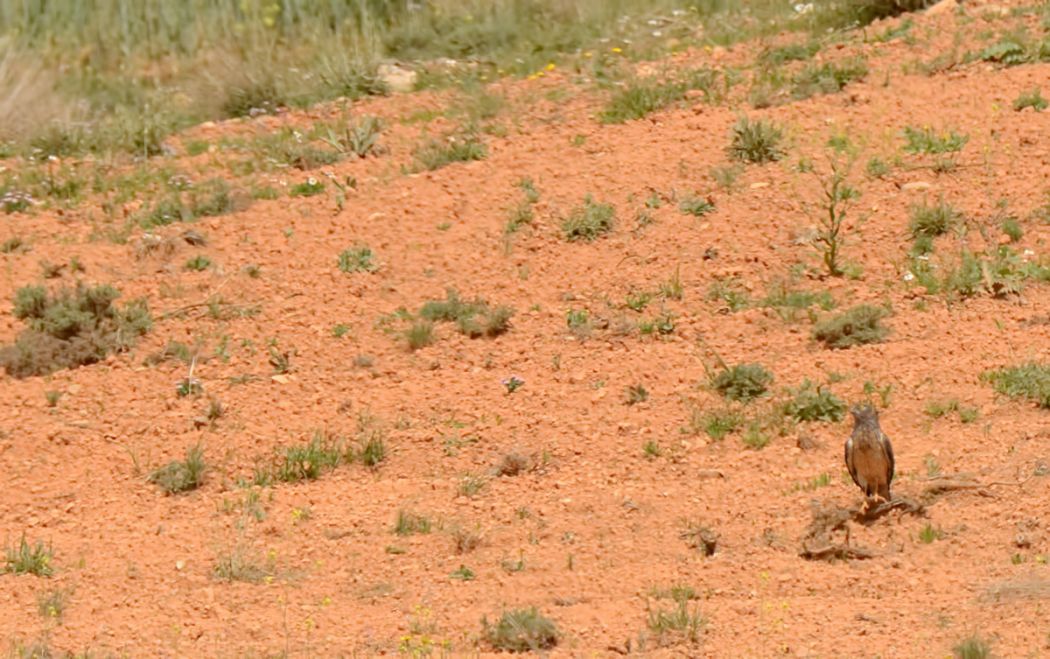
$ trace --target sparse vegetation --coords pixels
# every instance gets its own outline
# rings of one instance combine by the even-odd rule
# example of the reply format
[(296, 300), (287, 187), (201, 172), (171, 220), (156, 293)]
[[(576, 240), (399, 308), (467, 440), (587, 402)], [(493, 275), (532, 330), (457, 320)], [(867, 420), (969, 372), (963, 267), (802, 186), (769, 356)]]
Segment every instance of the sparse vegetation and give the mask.
[(807, 379), (796, 389), (788, 392), (790, 397), (784, 404), (783, 410), (785, 414), (801, 422), (819, 421), (824, 422), (839, 422), (844, 418), (847, 408), (847, 404), (830, 391), (819, 385), (815, 385)]
[(1023, 398), (1033, 401), (1041, 408), (1050, 409), (1050, 365), (1034, 362), (1028, 362), (1017, 366), (1007, 367), (982, 373), (982, 379), (990, 383), (997, 392), (1013, 398)]
[(773, 380), (773, 375), (766, 368), (759, 364), (738, 364), (731, 367), (725, 366), (717, 373), (707, 373), (712, 388), (728, 400), (746, 403), (765, 394)]
[(396, 519), (394, 529), (394, 533), (400, 536), (405, 536), (415, 534), (427, 534), (431, 532), (432, 524), (429, 518), (406, 510), (399, 510)]
[(487, 302), (479, 298), (470, 301), (462, 299), (455, 289), (449, 288), (446, 292), (446, 300), (430, 300), (420, 308), (419, 315), (427, 321), (438, 322), (454, 322), (461, 333), (471, 338), (486, 337), (496, 337), (510, 330), (510, 320), (514, 313), (510, 307), (504, 306), (493, 307)]
[(4, 562), (4, 572), (11, 574), (30, 574), (43, 577), (50, 577), (53, 573), (53, 552), (50, 546), (39, 541), (33, 545), (29, 545), (23, 533), (18, 545), (6, 548)]
[(780, 144), (783, 138), (783, 131), (777, 124), (761, 119), (754, 121), (745, 116), (740, 118), (733, 128), (729, 154), (732, 159), (749, 163), (760, 164), (776, 161), (782, 158), (785, 154)]
[(942, 199), (935, 205), (928, 205), (924, 203), (912, 207), (910, 216), (909, 229), (915, 242), (913, 252), (917, 254), (924, 254), (932, 251), (933, 245), (931, 240), (946, 233), (958, 225), (962, 218), (961, 214), (954, 208)]
[(858, 305), (836, 315), (825, 318), (816, 324), (813, 329), (813, 337), (829, 348), (843, 349), (865, 344), (881, 342), (889, 333), (889, 329), (880, 323), (888, 314), (886, 309), (869, 305)]
[(190, 491), (199, 488), (203, 483), (207, 467), (203, 457), (203, 449), (198, 445), (187, 450), (185, 459), (181, 461), (173, 461), (153, 472), (149, 477), (149, 481), (156, 484), (167, 494), (177, 494)]
[(697, 196), (690, 196), (683, 199), (679, 204), (679, 209), (683, 212), (698, 217), (702, 217), (715, 210), (715, 204), (713, 200), (710, 196), (705, 197)]
[(454, 163), (476, 161), (485, 159), (488, 154), (488, 149), (477, 134), (470, 131), (450, 135), (442, 140), (430, 140), (419, 147), (414, 154), (418, 170), (433, 171)]
[(705, 433), (713, 440), (718, 441), (742, 427), (745, 419), (740, 412), (730, 408), (723, 409), (706, 412), (697, 409), (692, 412), (689, 427), (694, 434)]
[(485, 619), (482, 623), (482, 637), (496, 650), (515, 652), (537, 652), (554, 647), (558, 643), (559, 633), (556, 626), (551, 620), (540, 614), (536, 608), (505, 611), (495, 623), (491, 624)]
[(616, 220), (615, 208), (610, 204), (596, 202), (591, 195), (587, 195), (582, 205), (575, 208), (562, 222), (562, 230), (567, 241), (592, 241), (612, 230)]
[(991, 655), (991, 646), (982, 638), (975, 634), (961, 641), (952, 648), (952, 651), (954, 659), (988, 659)]
[(850, 156), (845, 159), (833, 159), (830, 166), (830, 174), (820, 180), (822, 195), (817, 221), (818, 230), (815, 242), (821, 254), (824, 265), (830, 276), (842, 276), (845, 272), (839, 256), (845, 240), (844, 232), (847, 215), (852, 204), (859, 196), (859, 192), (850, 184), (848, 179), (853, 160)]
[(677, 601), (672, 608), (648, 609), (646, 622), (649, 630), (656, 638), (658, 645), (665, 645), (675, 641), (694, 643), (699, 642), (705, 620), (699, 610), (699, 605), (690, 606), (687, 600)]
[(339, 254), (337, 264), (340, 271), (348, 274), (358, 272), (362, 272), (371, 273), (376, 271), (378, 267), (374, 260), (374, 255), (370, 247), (362, 244), (345, 250)]
[(27, 286), (17, 290), (13, 314), (28, 325), (17, 337), (14, 344), (0, 348), (0, 363), (9, 375), (18, 378), (49, 374), (59, 370), (100, 362), (109, 354), (126, 350), (141, 336), (151, 329), (152, 321), (146, 301), (133, 301), (121, 308), (114, 304), (120, 294), (115, 288), (105, 285), (90, 287), (79, 285), (74, 289), (63, 289), (51, 294), (43, 286)]
[(962, 150), (970, 138), (966, 135), (957, 133), (951, 130), (939, 133), (928, 126), (920, 129), (909, 126), (904, 128), (904, 137), (906, 142), (904, 149), (907, 153), (929, 155), (938, 155), (954, 153)]
[(1042, 97), (1040, 88), (1035, 88), (1027, 92), (1023, 92), (1013, 101), (1013, 109), (1016, 111), (1021, 111), (1027, 108), (1031, 108), (1036, 112), (1041, 112), (1048, 107), (1048, 103), (1046, 99)]
[(600, 122), (614, 124), (642, 118), (651, 113), (669, 106), (685, 99), (688, 92), (692, 90), (701, 90), (707, 102), (716, 102), (723, 97), (727, 84), (719, 71), (704, 68), (689, 70), (680, 75), (678, 80), (663, 81), (654, 78), (640, 79), (631, 82), (612, 96), (599, 116)]

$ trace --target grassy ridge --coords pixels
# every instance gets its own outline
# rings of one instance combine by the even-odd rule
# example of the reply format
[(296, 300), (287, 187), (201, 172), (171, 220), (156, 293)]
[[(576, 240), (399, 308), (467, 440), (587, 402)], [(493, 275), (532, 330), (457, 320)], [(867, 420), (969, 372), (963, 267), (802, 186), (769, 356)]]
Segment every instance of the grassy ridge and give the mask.
[(384, 85), (376, 75), (377, 63), (389, 57), (418, 63), (448, 58), (472, 63), (442, 78), (421, 75), (422, 83), (467, 77), (484, 80), (510, 74), (524, 75), (593, 47), (621, 47), (627, 57), (646, 58), (697, 43), (727, 43), (770, 31), (840, 27), (896, 11), (898, 4), (922, 4), (924, 0), (821, 0), (814, 11), (798, 14), (787, 1), (760, 0), (744, 3), (727, 0), (441, 0), (182, 0), (0, 0), (0, 88), (11, 91), (0, 100), (0, 142), (8, 142), (8, 153), (29, 145), (46, 154), (123, 151), (146, 156), (158, 154), (164, 137), (181, 127), (205, 120), (384, 92)]

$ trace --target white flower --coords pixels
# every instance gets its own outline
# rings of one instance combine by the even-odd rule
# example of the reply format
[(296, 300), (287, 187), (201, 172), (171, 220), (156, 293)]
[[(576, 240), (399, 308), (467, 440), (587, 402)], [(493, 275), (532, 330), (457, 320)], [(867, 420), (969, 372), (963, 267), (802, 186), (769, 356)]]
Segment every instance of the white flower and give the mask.
[(802, 15), (806, 14), (812, 11), (814, 7), (813, 3), (799, 3), (794, 5), (794, 11), (799, 14)]
[(907, 282), (913, 281), (915, 279), (915, 275), (912, 272), (908, 271), (903, 276), (903, 280)]

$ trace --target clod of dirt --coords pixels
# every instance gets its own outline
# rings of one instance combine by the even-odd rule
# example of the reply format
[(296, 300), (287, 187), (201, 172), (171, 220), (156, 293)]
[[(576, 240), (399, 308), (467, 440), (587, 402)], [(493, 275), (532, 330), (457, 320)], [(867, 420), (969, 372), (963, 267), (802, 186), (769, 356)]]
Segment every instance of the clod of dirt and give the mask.
[(703, 556), (707, 557), (711, 556), (715, 553), (718, 541), (720, 537), (718, 533), (705, 526), (690, 528), (679, 536), (686, 540), (689, 546), (700, 551)]

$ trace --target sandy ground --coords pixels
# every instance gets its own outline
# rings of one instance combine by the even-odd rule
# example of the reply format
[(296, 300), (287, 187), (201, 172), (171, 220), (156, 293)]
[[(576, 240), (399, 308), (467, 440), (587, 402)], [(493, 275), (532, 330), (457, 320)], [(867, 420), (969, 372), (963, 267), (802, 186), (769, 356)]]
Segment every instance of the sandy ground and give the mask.
[[(974, 8), (966, 15), (916, 16), (915, 41), (866, 42), (860, 35), (818, 57), (867, 56), (871, 72), (843, 92), (761, 110), (746, 107), (744, 85), (722, 106), (693, 101), (621, 126), (596, 122), (602, 97), (570, 71), (505, 85), (504, 136), (488, 136), (489, 158), (419, 174), (402, 173), (423, 127), (398, 120), (441, 102), (441, 95), (376, 99), (356, 109), (386, 119), (385, 155), (324, 169), (359, 181), (340, 211), (331, 195), (257, 202), (243, 212), (198, 222), (207, 247), (180, 246), (170, 257), (135, 258), (133, 246), (91, 239), (98, 211), (5, 216), (0, 237), (28, 236), (32, 251), (1, 256), (0, 300), (40, 278), (39, 261), (82, 260), (87, 281), (113, 283), (129, 298), (148, 297), (157, 325), (134, 349), (97, 365), (24, 380), (0, 377), (0, 539), (50, 542), (54, 552), (53, 577), (0, 575), (0, 638), (103, 656), (223, 657), (487, 654), (481, 622), (511, 608), (537, 607), (562, 633), (553, 655), (884, 657), (947, 656), (958, 641), (977, 632), (1004, 658), (1050, 655), (1048, 532), (1050, 478), (950, 492), (928, 503), (924, 516), (897, 512), (851, 530), (851, 542), (875, 552), (870, 560), (808, 561), (799, 556), (813, 506), (856, 506), (863, 496), (847, 477), (841, 451), (851, 423), (804, 423), (757, 451), (744, 445), (739, 431), (720, 441), (686, 431), (691, 413), (725, 406), (708, 386), (703, 364), (757, 362), (773, 371), (775, 395), (810, 378), (852, 403), (864, 399), (864, 382), (893, 389), (880, 418), (897, 454), (896, 494), (921, 497), (934, 460), (944, 474), (1011, 483), (1047, 472), (1048, 411), (997, 396), (979, 374), (1004, 365), (1049, 358), (1050, 303), (1045, 284), (1030, 283), (1020, 296), (948, 303), (906, 282), (909, 206), (942, 196), (1000, 241), (993, 217), (1002, 198), (1025, 228), (1016, 250), (1045, 255), (1050, 226), (1025, 218), (1048, 199), (1050, 112), (1012, 111), (1014, 97), (1050, 80), (1050, 64), (1003, 69), (977, 61), (929, 77), (906, 65), (950, 50), (954, 34), (1006, 29), (1006, 19), (985, 19)], [(841, 309), (860, 303), (891, 304), (890, 337), (882, 343), (831, 352), (813, 341), (806, 312), (793, 322), (759, 306), (732, 312), (706, 294), (717, 280), (733, 278), (757, 300), (795, 266), (800, 289), (831, 292)], [(802, 156), (826, 172), (826, 139), (845, 131), (862, 150), (852, 177), (862, 193), (849, 226), (845, 258), (864, 270), (860, 278), (820, 278), (818, 255), (804, 239), (816, 222), (805, 207), (819, 195), (819, 179), (797, 171)], [(375, 469), (345, 464), (307, 483), (245, 488), (237, 484), (281, 447), (305, 442), (318, 430), (353, 438), (365, 413), (385, 432), (388, 457)], [(443, 296), (447, 287), (516, 309), (506, 335), (471, 340), (439, 322), (434, 344), (409, 352), (394, 313)], [(784, 124), (790, 154), (779, 163), (746, 166), (732, 191), (716, 189), (708, 171), (725, 163), (731, 125), (744, 113)], [(901, 150), (905, 125), (969, 134), (956, 171), (938, 174)], [(655, 591), (688, 584), (704, 622), (697, 643), (647, 629), (647, 611), (674, 606)], [(211, 467), (203, 488), (167, 497), (145, 476), (199, 442)], [(588, 244), (563, 241), (559, 222), (587, 193), (616, 207), (613, 233)], [(170, 341), (202, 345), (194, 372), (206, 395), (177, 398), (174, 384), (188, 371), (181, 361), (143, 364)], [(526, 176), (539, 190), (534, 223), (507, 240), (502, 230)], [(213, 576), (216, 561), (233, 553), (264, 568), (260, 583), (226, 582)], [(745, 65), (760, 45), (679, 55), (674, 64)], [(196, 129), (208, 140), (309, 119), (294, 114)], [(381, 267), (374, 273), (343, 274), (336, 254), (358, 242), (371, 246)], [(631, 291), (655, 291), (678, 270), (683, 299), (655, 299), (640, 314), (622, 306)], [(649, 337), (619, 328), (662, 311), (673, 314), (674, 332)], [(928, 402), (953, 398), (980, 411), (976, 422), (925, 414)], [(254, 317), (215, 319), (201, 303), (214, 297), (259, 311)], [(601, 326), (582, 340), (565, 326), (568, 309), (588, 309)], [(394, 535), (399, 509), (432, 519), (430, 534)], [(711, 193), (717, 210), (699, 219), (680, 211), (675, 198)], [(705, 558), (682, 534), (699, 525), (718, 533), (716, 553)], [(512, 450), (532, 459), (526, 473), (499, 477), (495, 467)], [(275, 379), (266, 349), (271, 338), (290, 355), (291, 372)], [(40, 614), (37, 598), (56, 590), (66, 594), (61, 619)], [(864, 176), (868, 157), (903, 158), (883, 179)], [(222, 161), (222, 155), (172, 159), (191, 175)], [(210, 396), (221, 400), (226, 412), (215, 424), (196, 427)], [(9, 342), (23, 326), (6, 309), (0, 318), (0, 338)], [(206, 272), (187, 272), (180, 265), (199, 252), (216, 264)], [(644, 227), (635, 218), (653, 194), (663, 200)], [(648, 400), (627, 406), (625, 389), (641, 383)], [(980, 236), (938, 238), (938, 254)], [(468, 474), (485, 483), (473, 497), (460, 493)], [(480, 535), (478, 547), (461, 554), (456, 537)], [(500, 382), (513, 374), (525, 384), (510, 395)], [(467, 582), (449, 576), (463, 565), (477, 575)], [(933, 543), (919, 540), (927, 524), (942, 533)], [(56, 407), (48, 407), (45, 391), (65, 392)], [(647, 441), (660, 446), (658, 458), (644, 455)]]

